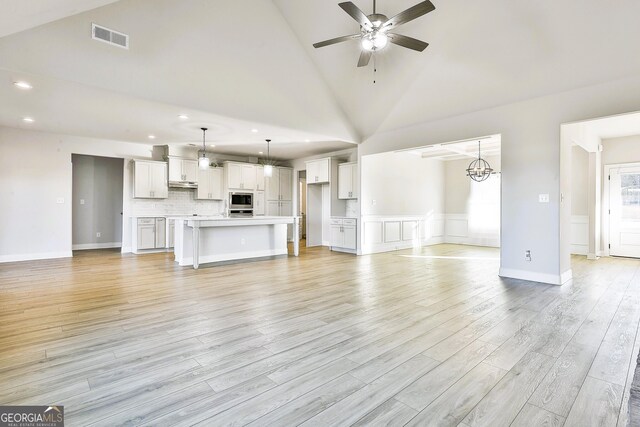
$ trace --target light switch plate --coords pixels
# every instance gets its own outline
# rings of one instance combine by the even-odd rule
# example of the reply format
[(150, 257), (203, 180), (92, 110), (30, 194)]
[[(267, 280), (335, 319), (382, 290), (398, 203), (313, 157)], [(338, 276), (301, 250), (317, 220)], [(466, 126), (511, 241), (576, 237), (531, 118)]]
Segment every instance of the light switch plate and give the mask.
[(84, 205), (85, 204), (85, 200), (84, 199), (80, 199), (80, 205)]
[(539, 194), (539, 203), (549, 203), (550, 199), (549, 198), (549, 194)]

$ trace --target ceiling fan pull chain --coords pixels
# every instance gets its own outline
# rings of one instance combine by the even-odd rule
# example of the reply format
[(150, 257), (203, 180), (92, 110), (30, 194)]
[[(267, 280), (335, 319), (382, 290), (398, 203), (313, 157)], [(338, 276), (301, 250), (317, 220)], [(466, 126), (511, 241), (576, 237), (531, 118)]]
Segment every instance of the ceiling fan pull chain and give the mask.
[(376, 57), (374, 53), (373, 58), (374, 65), (373, 70), (374, 75), (373, 78), (373, 84), (377, 83), (376, 82), (376, 75), (377, 71), (376, 62)]

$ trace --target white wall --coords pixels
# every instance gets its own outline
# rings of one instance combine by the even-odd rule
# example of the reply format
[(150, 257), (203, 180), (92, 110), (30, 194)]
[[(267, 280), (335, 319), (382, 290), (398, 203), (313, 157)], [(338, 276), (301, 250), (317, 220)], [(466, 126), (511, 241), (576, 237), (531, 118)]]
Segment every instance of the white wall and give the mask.
[(442, 214), (444, 210), (445, 198), (444, 194), (445, 186), (444, 161), (425, 158), (408, 152), (390, 152), (363, 157), (361, 165), (361, 179), (363, 184), (361, 188), (361, 203), (363, 216), (381, 215), (415, 215)]
[[(570, 216), (561, 216), (560, 187), (560, 126), (564, 123), (640, 110), (640, 76), (636, 76), (489, 109), (420, 124), (374, 135), (361, 144), (359, 150), (360, 156), (388, 151), (473, 138), (479, 135), (502, 134), (502, 216), (501, 275), (511, 277), (557, 284), (569, 278), (571, 273), (569, 247), (561, 249), (560, 228), (570, 230)], [(538, 194), (550, 194), (550, 203), (538, 203)], [(532, 250), (532, 261), (525, 261), (525, 250)]]
[[(461, 160), (454, 160), (445, 162), (445, 212), (448, 214), (469, 214), (470, 179), (466, 174), (466, 170), (472, 160), (463, 159)], [(495, 172), (501, 172), (501, 167), (500, 156), (490, 156), (485, 158)]]
[(579, 146), (576, 145), (572, 147), (572, 183), (571, 198), (572, 196), (571, 211), (572, 215), (588, 215), (588, 188), (589, 166), (589, 156), (588, 152)]
[[(37, 132), (0, 127), (0, 198), (4, 208), (0, 210), (0, 261), (8, 261), (71, 256), (72, 242), (72, 168), (71, 153), (121, 158), (151, 158), (151, 146), (146, 145)], [(123, 217), (128, 217), (130, 207), (127, 201), (131, 196), (131, 184), (130, 179), (125, 172)], [(124, 237), (129, 236), (125, 223)], [(58, 199), (64, 203), (57, 203)]]

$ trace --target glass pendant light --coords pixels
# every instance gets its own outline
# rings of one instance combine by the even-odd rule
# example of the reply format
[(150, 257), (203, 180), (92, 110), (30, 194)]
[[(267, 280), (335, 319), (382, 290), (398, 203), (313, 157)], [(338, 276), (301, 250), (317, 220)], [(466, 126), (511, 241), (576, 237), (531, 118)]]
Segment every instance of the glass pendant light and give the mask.
[(200, 129), (203, 131), (203, 144), (202, 157), (199, 157), (199, 168), (202, 169), (207, 169), (210, 165), (210, 160), (206, 155), (206, 132), (208, 129), (204, 127)]
[(273, 171), (274, 162), (270, 159), (270, 144), (271, 140), (270, 139), (266, 139), (267, 145), (267, 157), (262, 163), (264, 167), (264, 176), (267, 177), (272, 177)]

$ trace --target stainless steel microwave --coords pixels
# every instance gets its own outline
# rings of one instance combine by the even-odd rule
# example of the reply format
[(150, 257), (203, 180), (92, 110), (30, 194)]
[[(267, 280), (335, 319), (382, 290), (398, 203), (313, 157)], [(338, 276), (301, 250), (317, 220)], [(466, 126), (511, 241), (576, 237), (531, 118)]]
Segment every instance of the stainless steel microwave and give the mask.
[(253, 193), (229, 192), (229, 210), (253, 210)]

